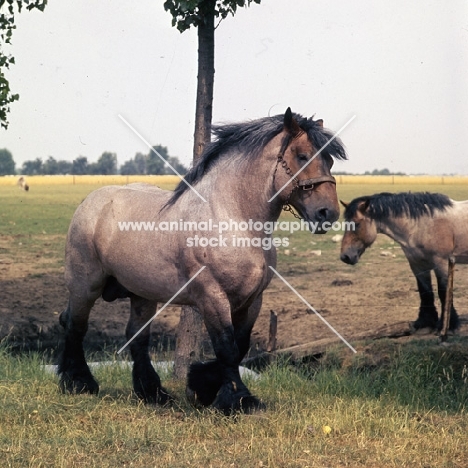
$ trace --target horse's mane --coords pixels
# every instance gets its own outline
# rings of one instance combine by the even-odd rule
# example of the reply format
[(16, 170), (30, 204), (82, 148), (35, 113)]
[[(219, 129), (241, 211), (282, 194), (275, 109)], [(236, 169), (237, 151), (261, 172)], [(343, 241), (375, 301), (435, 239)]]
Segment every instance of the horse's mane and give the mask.
[(408, 217), (412, 219), (417, 219), (423, 216), (433, 216), (436, 210), (445, 211), (447, 207), (451, 207), (453, 204), (452, 200), (447, 196), (442, 194), (425, 192), (416, 193), (406, 192), (394, 194), (385, 192), (368, 196), (364, 196), (356, 198), (346, 207), (344, 215), (347, 221), (351, 221), (361, 203), (365, 202), (368, 206), (366, 213), (373, 220), (379, 221), (389, 217)]
[[(183, 178), (190, 184), (194, 185), (221, 159), (234, 149), (245, 153), (246, 158), (254, 159), (268, 143), (272, 139), (281, 132), (284, 126), (284, 114), (244, 122), (221, 125), (211, 127), (215, 140), (208, 144), (200, 158), (197, 162)], [(309, 139), (316, 149), (320, 149), (334, 136), (332, 132), (322, 127), (314, 120), (294, 113), (293, 116), (299, 125), (307, 134)], [(340, 140), (336, 137), (321, 153), (340, 159), (347, 159), (346, 152)], [(166, 206), (174, 204), (181, 195), (190, 188), (182, 180), (175, 189)]]

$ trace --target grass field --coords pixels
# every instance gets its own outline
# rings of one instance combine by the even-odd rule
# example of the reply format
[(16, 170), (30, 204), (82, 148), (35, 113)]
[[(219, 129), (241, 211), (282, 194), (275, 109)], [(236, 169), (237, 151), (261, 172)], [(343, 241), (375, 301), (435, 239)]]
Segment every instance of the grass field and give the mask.
[[(331, 349), (320, 362), (312, 361), (293, 366), (286, 360), (269, 366), (257, 380), (248, 380), (249, 388), (266, 402), (268, 410), (255, 414), (226, 418), (209, 410), (199, 411), (186, 404), (183, 383), (165, 376), (166, 387), (176, 396), (177, 404), (172, 408), (147, 407), (137, 402), (131, 391), (131, 373), (118, 367), (97, 369), (96, 376), (102, 388), (99, 396), (69, 396), (59, 394), (55, 375), (44, 372), (42, 365), (49, 362), (48, 356), (35, 353), (20, 355), (11, 353), (7, 346), (0, 347), (0, 466), (13, 467), (154, 467), (379, 467), (466, 467), (468, 458), (468, 340), (458, 336), (448, 348), (437, 346), (437, 338), (399, 344), (388, 340), (359, 343), (359, 353), (354, 357), (344, 348)], [(75, 208), (89, 192), (103, 184), (95, 183), (53, 184), (31, 182), (31, 192), (22, 192), (13, 184), (0, 184), (0, 283), (9, 279), (12, 269), (1, 269), (3, 258), (13, 259), (19, 264), (30, 265), (27, 275), (39, 274), (45, 269), (59, 271), (63, 266), (63, 251), (67, 229)], [(341, 199), (349, 201), (356, 196), (384, 191), (423, 191), (442, 192), (456, 199), (468, 199), (468, 184), (464, 183), (384, 183), (372, 184), (350, 183), (338, 180), (337, 190)], [(300, 268), (301, 256), (287, 256), (281, 251), (279, 261), (280, 272)], [(291, 248), (310, 249), (310, 236), (306, 231), (294, 234)], [(156, 184), (172, 189), (175, 180), (161, 179)], [(317, 245), (324, 250), (333, 248), (321, 235)], [(105, 359), (115, 359), (113, 353)]]
[(403, 348), (387, 341), (367, 344), (366, 353), (352, 359), (338, 350), (331, 351), (321, 363), (292, 367), (285, 361), (271, 366), (256, 380), (247, 380), (251, 390), (262, 397), (269, 407), (265, 412), (228, 418), (207, 410), (199, 411), (185, 404), (183, 384), (170, 380), (165, 383), (180, 403), (172, 408), (146, 407), (137, 401), (130, 392), (130, 373), (119, 368), (104, 368), (96, 372), (102, 388), (99, 397), (59, 395), (55, 376), (44, 372), (42, 357), (37, 355), (12, 357), (5, 348), (0, 354), (0, 453), (4, 467), (157, 467), (335, 467), (466, 467), (468, 450), (466, 406), (468, 402), (468, 356), (466, 342), (444, 349), (422, 341)]

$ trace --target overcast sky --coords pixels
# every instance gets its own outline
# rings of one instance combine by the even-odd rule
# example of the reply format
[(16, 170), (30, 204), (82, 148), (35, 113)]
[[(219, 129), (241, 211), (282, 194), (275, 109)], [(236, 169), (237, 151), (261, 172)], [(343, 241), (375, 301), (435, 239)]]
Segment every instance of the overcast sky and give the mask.
[[(263, 0), (261, 5), (254, 4), (222, 22), (216, 32), (216, 64), (214, 110), (214, 123), (244, 120), (282, 113), (289, 106), (297, 113), (323, 119), (326, 126), (336, 131), (352, 117), (357, 116), (340, 136), (349, 152), (349, 161), (337, 164), (339, 170), (354, 172), (385, 168), (408, 173), (468, 173), (468, 3), (464, 0), (439, 1), (375, 0)], [(116, 152), (120, 165), (138, 152), (148, 153), (148, 149), (119, 118), (119, 113), (151, 143), (167, 146), (170, 154), (187, 164), (191, 161), (195, 102), (197, 44), (196, 31), (179, 32), (171, 26), (171, 15), (163, 10), (163, 0), (51, 0), (43, 13), (25, 11), (17, 16), (17, 29), (13, 35), (11, 51), (17, 61), (8, 73), (13, 92), (21, 94), (20, 101), (11, 105), (9, 130), (0, 130), (0, 148), (9, 148), (19, 168), (25, 160), (50, 157), (71, 160), (81, 155), (93, 162), (105, 151)]]

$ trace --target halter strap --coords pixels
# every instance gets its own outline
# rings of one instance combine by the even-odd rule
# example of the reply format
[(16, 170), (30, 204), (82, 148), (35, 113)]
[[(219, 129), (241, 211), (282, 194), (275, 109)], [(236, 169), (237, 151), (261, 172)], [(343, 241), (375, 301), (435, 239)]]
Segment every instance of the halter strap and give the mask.
[(302, 187), (303, 190), (312, 190), (315, 186), (316, 185), (324, 182), (328, 182), (332, 183), (336, 185), (336, 179), (332, 176), (320, 176), (322, 177), (313, 178), (302, 180), (297, 180), (296, 178), (297, 185), (298, 187)]

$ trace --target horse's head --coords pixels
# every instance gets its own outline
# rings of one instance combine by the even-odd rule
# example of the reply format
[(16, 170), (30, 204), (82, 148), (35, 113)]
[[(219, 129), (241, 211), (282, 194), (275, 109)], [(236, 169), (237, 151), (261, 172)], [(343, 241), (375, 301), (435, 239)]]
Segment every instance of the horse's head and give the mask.
[[(318, 233), (325, 232), (330, 228), (332, 223), (339, 218), (339, 207), (336, 190), (336, 183), (330, 172), (333, 164), (333, 160), (328, 151), (322, 151), (322, 147), (316, 147), (310, 137), (311, 132), (306, 130), (297, 122), (288, 108), (284, 116), (284, 128), (282, 134), (282, 143), (275, 172), (275, 188), (284, 206), (290, 205), (298, 211), (299, 215), (314, 226), (314, 232)], [(313, 127), (316, 133), (323, 133), (324, 138), (323, 143), (327, 145), (330, 135), (324, 130), (322, 120), (313, 121), (309, 118), (307, 121), (308, 127)]]
[(340, 259), (345, 263), (353, 265), (357, 263), (367, 247), (371, 246), (377, 237), (377, 229), (376, 222), (368, 214), (369, 200), (362, 200), (356, 206), (340, 201), (345, 208), (345, 232), (342, 241)]

